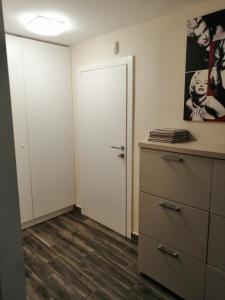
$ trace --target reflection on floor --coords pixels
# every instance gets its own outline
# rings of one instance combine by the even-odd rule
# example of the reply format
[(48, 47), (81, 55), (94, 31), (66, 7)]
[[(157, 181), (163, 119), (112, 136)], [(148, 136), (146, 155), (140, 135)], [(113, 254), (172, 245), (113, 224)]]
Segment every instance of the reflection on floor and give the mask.
[(55, 299), (59, 300), (68, 299), (86, 299), (91, 300), (98, 299), (147, 299), (151, 300), (168, 299), (178, 299), (171, 295), (161, 287), (147, 278), (139, 274), (137, 270), (137, 245), (133, 242), (88, 218), (81, 215), (75, 211), (66, 214), (23, 231), (24, 251), (24, 255), (26, 275), (26, 281), (27, 299)]

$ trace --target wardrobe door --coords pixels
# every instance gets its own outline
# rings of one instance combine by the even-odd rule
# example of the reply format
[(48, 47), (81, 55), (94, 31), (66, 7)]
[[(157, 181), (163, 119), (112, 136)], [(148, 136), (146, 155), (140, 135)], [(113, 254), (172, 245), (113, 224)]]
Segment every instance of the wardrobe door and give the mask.
[(29, 157), (29, 152), (27, 134), (27, 127), (26, 104), (25, 94), (24, 90), (23, 67), (21, 51), (21, 38), (13, 36), (6, 35), (6, 41), (8, 64), (10, 86), (13, 120), (14, 134), (17, 170), (17, 174), (19, 194), (20, 207), (21, 221), (23, 223), (29, 221), (33, 219), (32, 197), (31, 186), (30, 172)]
[(27, 108), (31, 172), (34, 214), (35, 218), (42, 216), (73, 205), (75, 196), (74, 160), (73, 119), (71, 82), (71, 67), (70, 48), (26, 39), (22, 39), (23, 60)]

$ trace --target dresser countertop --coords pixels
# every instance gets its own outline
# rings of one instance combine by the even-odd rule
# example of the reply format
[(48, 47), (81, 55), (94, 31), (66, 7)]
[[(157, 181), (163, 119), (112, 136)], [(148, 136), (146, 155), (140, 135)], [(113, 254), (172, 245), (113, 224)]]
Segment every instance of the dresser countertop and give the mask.
[(211, 143), (196, 141), (191, 141), (183, 143), (176, 143), (172, 144), (168, 143), (153, 142), (147, 141), (143, 141), (138, 144), (140, 148), (147, 148), (156, 150), (169, 151), (171, 152), (187, 154), (213, 158), (225, 160), (225, 144), (219, 143)]

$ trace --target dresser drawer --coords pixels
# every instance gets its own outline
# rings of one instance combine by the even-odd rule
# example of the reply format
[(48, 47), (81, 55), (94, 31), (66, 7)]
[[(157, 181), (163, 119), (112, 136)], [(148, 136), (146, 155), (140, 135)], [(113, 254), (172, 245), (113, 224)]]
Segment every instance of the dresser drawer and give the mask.
[(206, 282), (205, 299), (208, 300), (221, 300), (225, 299), (225, 273), (224, 273), (209, 266), (207, 266), (206, 278)]
[(149, 236), (162, 241), (167, 244), (180, 250), (185, 253), (203, 261), (206, 262), (207, 243), (208, 233), (208, 227), (209, 213), (183, 205), (141, 192), (140, 195), (140, 203), (139, 216), (140, 224), (139, 231)]
[(212, 182), (211, 208), (211, 212), (225, 217), (225, 161), (221, 160), (215, 159), (213, 163)]
[(225, 272), (225, 218), (211, 214), (210, 217), (210, 224), (209, 237), (208, 254), (208, 258), (207, 263), (212, 266), (224, 272)]
[(212, 159), (188, 155), (141, 148), (140, 165), (140, 190), (154, 195), (198, 208), (204, 210), (208, 211), (209, 207), (211, 183), (211, 179)]
[[(139, 234), (139, 252), (138, 259), (139, 271), (147, 275), (174, 292), (178, 295), (187, 300), (204, 300), (205, 265), (198, 261), (173, 249), (169, 248), (160, 242), (152, 239), (143, 234)], [(169, 255), (165, 252), (171, 253)]]

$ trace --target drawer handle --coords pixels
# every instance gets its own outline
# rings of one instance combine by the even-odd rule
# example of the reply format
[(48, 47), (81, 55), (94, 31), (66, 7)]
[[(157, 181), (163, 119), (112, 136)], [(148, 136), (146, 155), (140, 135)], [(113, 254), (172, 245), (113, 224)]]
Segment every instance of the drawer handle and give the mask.
[(183, 158), (177, 156), (165, 154), (161, 156), (161, 158), (168, 161), (172, 161), (183, 162)]
[(179, 210), (180, 212), (180, 207), (176, 205), (163, 201), (162, 200), (159, 204), (159, 206), (160, 206), (164, 208), (170, 209), (178, 212)]
[(169, 249), (166, 247), (162, 245), (159, 245), (158, 248), (159, 250), (175, 258), (178, 258), (178, 253), (174, 251), (173, 251), (170, 249)]

